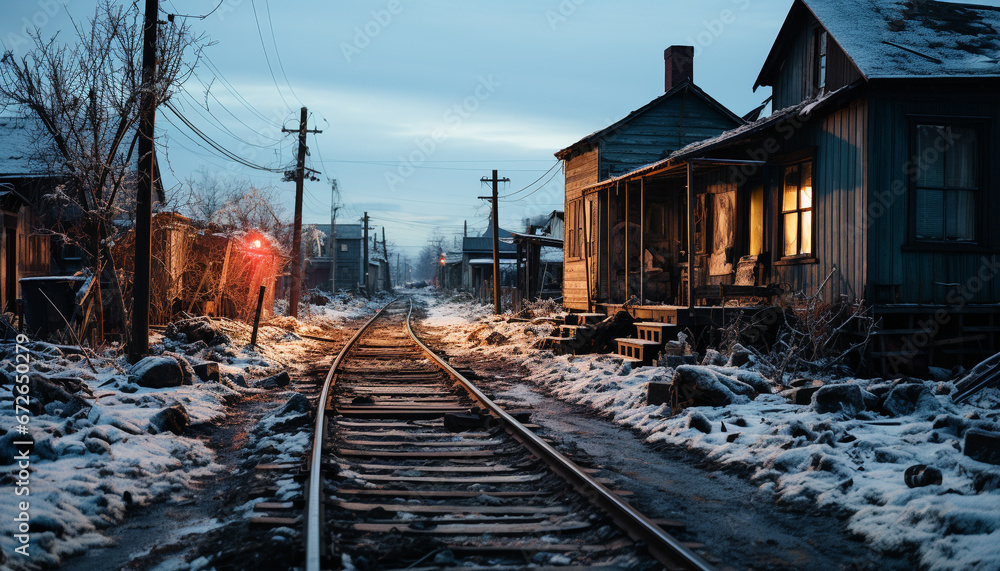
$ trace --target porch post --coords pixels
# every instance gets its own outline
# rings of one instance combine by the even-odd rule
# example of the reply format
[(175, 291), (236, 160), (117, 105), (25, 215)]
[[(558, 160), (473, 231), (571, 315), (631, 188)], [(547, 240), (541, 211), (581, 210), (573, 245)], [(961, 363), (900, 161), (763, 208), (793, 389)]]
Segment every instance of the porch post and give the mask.
[(640, 301), (639, 305), (643, 305), (645, 300), (644, 290), (646, 273), (645, 262), (645, 235), (646, 231), (645, 210), (645, 190), (644, 185), (645, 177), (640, 177), (640, 275), (639, 293)]
[(687, 215), (688, 221), (687, 252), (688, 274), (687, 293), (689, 313), (693, 314), (694, 302), (693, 294), (694, 290), (695, 264), (695, 243), (695, 212), (694, 166), (693, 162), (687, 161)]
[(629, 216), (630, 212), (629, 195), (629, 185), (627, 179), (625, 183), (624, 205), (625, 203), (624, 214), (624, 287), (623, 303), (630, 299), (629, 278), (629, 263), (628, 256), (630, 248), (630, 242), (629, 238), (630, 230), (630, 223)]

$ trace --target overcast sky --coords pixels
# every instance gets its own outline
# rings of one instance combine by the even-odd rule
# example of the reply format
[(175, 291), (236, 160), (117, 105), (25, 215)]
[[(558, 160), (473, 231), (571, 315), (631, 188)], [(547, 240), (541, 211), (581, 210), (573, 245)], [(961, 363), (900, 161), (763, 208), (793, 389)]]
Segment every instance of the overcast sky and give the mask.
[[(472, 236), (486, 230), (488, 207), (476, 197), (490, 193), (479, 181), (496, 169), (512, 182), (501, 188), (501, 195), (514, 193), (543, 177), (534, 187), (499, 203), (501, 226), (523, 231), (523, 218), (563, 209), (562, 174), (545, 172), (557, 163), (552, 154), (629, 113), (663, 93), (663, 50), (674, 43), (696, 46), (695, 83), (740, 116), (770, 96), (769, 89), (750, 90), (792, 0), (636, 0), (613, 2), (606, 0), (354, 0), (221, 0), (162, 0), (164, 12), (197, 15), (217, 9), (205, 19), (188, 19), (194, 29), (212, 38), (207, 57), (176, 102), (184, 114), (204, 132), (236, 154), (265, 167), (284, 167), (294, 164), (297, 136), (280, 132), (298, 127), (299, 107), (309, 108), (309, 127), (324, 131), (309, 138), (308, 166), (323, 173), (305, 186), (304, 223), (330, 223), (331, 177), (339, 181), (341, 207), (337, 222), (354, 224), (366, 210), (380, 233), (383, 225), (391, 247), (413, 257), (435, 231), (442, 233), (449, 247), (467, 220)], [(201, 148), (170, 112), (162, 108), (157, 121), (164, 183), (169, 188), (201, 167), (223, 175), (278, 187), (291, 218), (295, 183), (281, 181), (281, 176), (242, 167)], [(66, 26), (69, 17), (50, 8), (62, 1), (74, 16), (86, 17), (94, 4), (84, 0), (1, 1), (5, 11), (0, 32), (8, 48), (27, 18), (52, 33)]]

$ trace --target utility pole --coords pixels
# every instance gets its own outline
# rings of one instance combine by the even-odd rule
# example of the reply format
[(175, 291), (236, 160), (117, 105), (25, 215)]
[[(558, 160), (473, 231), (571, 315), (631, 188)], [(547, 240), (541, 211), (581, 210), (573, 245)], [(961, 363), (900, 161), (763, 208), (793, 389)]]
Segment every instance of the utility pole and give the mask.
[[(139, 177), (137, 193), (134, 267), (134, 278), (131, 349), (129, 357), (132, 362), (136, 362), (148, 353), (151, 258), (151, 227), (154, 155), (154, 143), (156, 100), (154, 80), (156, 67), (157, 19), (159, 0), (146, 0), (143, 27), (142, 87), (140, 106), (141, 112), (138, 143), (139, 163)], [(102, 279), (99, 272), (95, 279)]]
[(362, 275), (364, 282), (364, 287), (366, 292), (369, 285), (369, 261), (368, 238), (368, 234), (369, 228), (368, 224), (369, 220), (368, 213), (364, 211), (363, 224), (363, 268)]
[(332, 192), (331, 203), (331, 233), (329, 239), (329, 248), (331, 259), (330, 281), (331, 295), (336, 295), (336, 266), (337, 254), (336, 231), (336, 215), (339, 208), (337, 205), (339, 196), (338, 182), (335, 179), (331, 181)]
[(492, 200), (492, 244), (493, 250), (494, 298), (495, 314), (502, 314), (500, 287), (499, 237), (498, 214), (498, 183), (502, 182), (506, 183), (510, 182), (508, 178), (498, 179), (498, 170), (492, 170), (492, 178), (488, 179), (484, 177), (480, 182), (487, 183), (492, 183), (492, 197), (478, 197), (482, 199)]
[(297, 130), (282, 129), (282, 132), (299, 132), (297, 167), (295, 173), (296, 190), (293, 228), (292, 261), (292, 281), (289, 304), (289, 315), (297, 318), (300, 291), (301, 271), (301, 237), (303, 192), (305, 173), (305, 159), (307, 151), (306, 137), (308, 133), (321, 133), (321, 130), (307, 130), (307, 107), (302, 107), (300, 111), (300, 124)]
[(386, 290), (388, 291), (392, 290), (392, 284), (390, 268), (390, 259), (389, 254), (387, 248), (387, 244), (385, 234), (385, 227), (383, 226), (382, 230), (382, 234), (383, 252), (385, 257), (386, 263)]

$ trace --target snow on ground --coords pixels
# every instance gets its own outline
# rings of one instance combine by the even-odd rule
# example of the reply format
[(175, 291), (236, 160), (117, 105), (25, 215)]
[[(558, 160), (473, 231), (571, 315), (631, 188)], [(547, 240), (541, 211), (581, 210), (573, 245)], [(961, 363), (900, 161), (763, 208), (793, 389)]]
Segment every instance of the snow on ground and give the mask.
[[(369, 301), (344, 299), (319, 310), (311, 305), (313, 322), (277, 317), (273, 326), (261, 326), (256, 349), (249, 346), (251, 328), (243, 323), (221, 319), (211, 320), (212, 330), (224, 336), (210, 343), (188, 339), (185, 334), (170, 336), (155, 334), (151, 340), (151, 354), (173, 354), (192, 362), (216, 361), (220, 368), (221, 382), (201, 382), (196, 376), (191, 384), (165, 388), (144, 388), (129, 379), (129, 366), (122, 356), (109, 352), (101, 356), (92, 355), (93, 370), (82, 356), (53, 345), (31, 341), (31, 377), (77, 380), (85, 387), (74, 395), (85, 400), (83, 407), (53, 401), (28, 416), (28, 435), (18, 435), (13, 390), (15, 344), (0, 343), (3, 360), (0, 380), (0, 478), (5, 489), (0, 497), (0, 568), (27, 569), (50, 567), (71, 556), (112, 542), (104, 532), (125, 518), (129, 509), (160, 502), (196, 500), (203, 482), (211, 481), (227, 468), (216, 463), (216, 454), (202, 439), (152, 428), (150, 421), (161, 410), (179, 404), (186, 410), (190, 427), (213, 425), (226, 417), (228, 404), (243, 395), (266, 392), (256, 381), (286, 370), (294, 376), (311, 364), (302, 358), (307, 351), (298, 333), (322, 332), (321, 325), (374, 313)], [(282, 409), (286, 416), (265, 418), (265, 427), (252, 435), (251, 444), (261, 448), (276, 443), (289, 461), (309, 445), (308, 435), (283, 433), (281, 425), (298, 426), (309, 413)], [(29, 559), (14, 552), (23, 543), (14, 537), (21, 502), (27, 502), (30, 519)], [(13, 441), (34, 440), (27, 473), (13, 460), (19, 449)], [(283, 483), (290, 497), (298, 485), (295, 481)], [(14, 493), (19, 487), (29, 491), (25, 496)]]
[[(915, 554), (926, 569), (1000, 569), (1000, 467), (972, 460), (961, 452), (963, 432), (971, 427), (1000, 431), (1000, 390), (987, 391), (975, 404), (954, 405), (947, 393), (953, 388), (949, 382), (936, 386), (911, 414), (890, 417), (864, 411), (852, 416), (842, 413), (816, 413), (811, 405), (795, 405), (779, 394), (762, 394), (749, 402), (721, 407), (692, 407), (672, 416), (669, 406), (647, 406), (646, 393), (649, 381), (672, 381), (674, 370), (664, 367), (635, 367), (605, 355), (561, 356), (532, 348), (536, 340), (547, 335), (552, 326), (520, 322), (510, 323), (491, 314), (490, 308), (457, 299), (444, 299), (420, 294), (429, 306), (424, 326), (445, 328), (443, 339), (449, 346), (449, 353), (522, 360), (531, 372), (527, 379), (564, 400), (589, 407), (642, 434), (646, 441), (693, 449), (719, 465), (737, 470), (763, 489), (772, 492), (779, 503), (803, 509), (822, 509), (846, 518), (847, 528), (880, 552)], [(942, 471), (942, 484), (911, 488), (904, 482), (904, 470), (920, 463)], [(838, 379), (875, 391), (879, 380)], [(747, 374), (746, 368), (712, 367), (715, 371), (733, 376)]]

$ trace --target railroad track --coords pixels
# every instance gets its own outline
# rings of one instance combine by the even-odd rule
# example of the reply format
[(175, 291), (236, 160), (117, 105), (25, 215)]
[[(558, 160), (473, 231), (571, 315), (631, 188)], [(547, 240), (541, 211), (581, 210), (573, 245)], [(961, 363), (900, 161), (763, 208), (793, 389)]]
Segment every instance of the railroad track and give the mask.
[(594, 471), (577, 465), (492, 401), (417, 339), (409, 324), (412, 303), (397, 301), (386, 306), (351, 339), (334, 361), (323, 387), (316, 422), (306, 502), (306, 570), (339, 569), (348, 556), (358, 567), (416, 569), (458, 565), (497, 569), (552, 565), (601, 568), (711, 569), (710, 565), (662, 529), (660, 523), (644, 517), (592, 475)]

